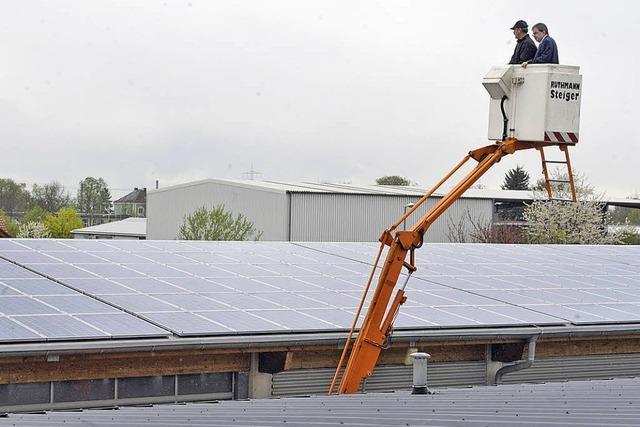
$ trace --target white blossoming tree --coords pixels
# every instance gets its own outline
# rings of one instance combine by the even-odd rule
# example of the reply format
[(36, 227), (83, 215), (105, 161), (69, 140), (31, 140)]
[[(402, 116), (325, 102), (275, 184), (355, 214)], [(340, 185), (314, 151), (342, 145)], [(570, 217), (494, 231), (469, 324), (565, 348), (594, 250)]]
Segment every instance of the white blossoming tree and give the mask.
[[(536, 200), (524, 208), (523, 218), (527, 222), (526, 237), (529, 243), (546, 244), (616, 244), (621, 243), (621, 237), (616, 233), (608, 233), (607, 228), (609, 217), (601, 194), (597, 194), (582, 174), (576, 174), (575, 179), (576, 184), (577, 202), (558, 200), (548, 201), (546, 191), (539, 190), (535, 192)], [(572, 198), (568, 184), (562, 184), (562, 186), (553, 190), (554, 197), (567, 200)], [(561, 180), (567, 180), (567, 175), (555, 171), (552, 179)]]
[(18, 233), (16, 237), (19, 238), (50, 238), (51, 234), (48, 228), (41, 222), (32, 221), (20, 224)]

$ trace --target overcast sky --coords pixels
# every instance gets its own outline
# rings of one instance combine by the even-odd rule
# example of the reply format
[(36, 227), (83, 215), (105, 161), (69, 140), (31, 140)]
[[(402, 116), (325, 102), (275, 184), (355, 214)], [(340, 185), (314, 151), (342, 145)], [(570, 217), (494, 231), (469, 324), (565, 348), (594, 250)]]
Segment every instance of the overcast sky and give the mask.
[[(398, 174), (428, 188), (470, 150), (487, 144), (488, 96), (480, 82), (491, 66), (508, 62), (516, 43), (509, 29), (517, 19), (546, 22), (559, 47), (560, 63), (582, 66), (583, 82), (580, 141), (571, 154), (574, 167), (588, 176), (590, 182), (609, 196), (627, 196), (640, 191), (640, 157), (638, 51), (639, 5), (629, 1), (442, 1), (212, 1), (23, 1), (3, 2), (0, 17), (0, 136), (3, 158), (1, 175), (31, 184), (59, 180), (74, 193), (78, 181), (87, 176), (102, 176), (118, 195), (133, 187), (167, 186), (205, 178), (240, 178), (253, 166), (263, 180), (368, 183), (383, 175)], [(480, 181), (489, 188), (498, 188), (506, 170), (521, 164), (537, 179), (541, 170), (536, 152), (507, 157)]]

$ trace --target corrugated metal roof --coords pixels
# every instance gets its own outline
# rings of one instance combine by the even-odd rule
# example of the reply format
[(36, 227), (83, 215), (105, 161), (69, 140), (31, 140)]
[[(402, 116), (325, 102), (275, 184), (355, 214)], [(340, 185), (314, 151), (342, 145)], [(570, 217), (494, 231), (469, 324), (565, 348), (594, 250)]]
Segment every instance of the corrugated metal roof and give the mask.
[[(190, 186), (210, 183), (222, 185), (229, 185), (266, 191), (272, 191), (284, 193), (323, 193), (346, 194), (384, 195), (393, 196), (423, 196), (429, 189), (425, 187), (411, 186), (365, 185), (333, 183), (265, 181), (222, 179), (208, 179), (167, 187), (157, 190), (150, 190), (150, 192), (169, 191)], [(487, 199), (502, 201), (529, 201), (537, 198), (533, 191), (527, 191), (492, 189), (474, 189), (466, 190), (462, 198)], [(640, 208), (640, 200), (616, 198), (608, 198), (603, 200), (606, 203), (618, 206), (624, 206)], [(447, 189), (443, 189), (434, 193), (434, 197), (441, 197), (447, 193)]]
[(505, 385), (494, 387), (477, 387), (461, 389), (441, 389), (430, 395), (412, 395), (406, 392), (257, 400), (177, 405), (160, 405), (149, 407), (127, 407), (116, 410), (87, 410), (80, 412), (51, 412), (36, 414), (11, 414), (0, 420), (0, 426), (52, 426), (89, 425), (93, 426), (130, 425), (176, 426), (193, 425), (220, 426), (279, 426), (286, 425), (307, 426), (436, 426), (590, 426), (636, 426), (640, 417), (640, 379), (616, 379), (612, 380), (561, 383)]
[(134, 217), (121, 220), (78, 229), (72, 230), (73, 235), (74, 234), (112, 235), (146, 237), (147, 218), (132, 218)]

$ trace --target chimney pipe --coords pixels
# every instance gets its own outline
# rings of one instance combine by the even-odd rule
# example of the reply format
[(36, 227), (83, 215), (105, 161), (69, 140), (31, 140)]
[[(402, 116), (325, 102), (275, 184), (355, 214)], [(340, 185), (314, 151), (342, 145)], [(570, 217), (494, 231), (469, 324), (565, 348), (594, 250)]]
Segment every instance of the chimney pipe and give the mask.
[(413, 359), (413, 379), (412, 394), (431, 394), (427, 386), (427, 362), (430, 357), (430, 354), (422, 352), (417, 352), (410, 355)]

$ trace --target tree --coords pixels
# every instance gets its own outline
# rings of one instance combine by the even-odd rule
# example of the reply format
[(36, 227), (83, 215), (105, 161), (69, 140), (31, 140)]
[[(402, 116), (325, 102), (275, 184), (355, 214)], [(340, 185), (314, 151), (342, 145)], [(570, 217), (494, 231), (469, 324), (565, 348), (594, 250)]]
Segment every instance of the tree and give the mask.
[(232, 213), (225, 210), (224, 205), (219, 205), (210, 210), (203, 206), (189, 215), (185, 215), (183, 223), (179, 231), (179, 238), (185, 240), (212, 240), (239, 241), (253, 239), (258, 241), (263, 233), (255, 229), (254, 224), (250, 221), (242, 214), (238, 214), (234, 217)]
[(376, 183), (379, 185), (386, 185), (405, 186), (409, 186), (411, 182), (407, 179), (400, 176), (394, 175), (390, 176), (384, 176), (377, 179), (376, 178)]
[(0, 209), (11, 216), (16, 212), (23, 212), (28, 208), (30, 196), (25, 183), (17, 183), (11, 179), (2, 178), (0, 181)]
[(504, 190), (528, 190), (530, 177), (528, 173), (522, 167), (518, 165), (517, 167), (506, 172), (504, 182), (501, 187)]
[(83, 224), (82, 220), (75, 209), (71, 208), (63, 208), (54, 215), (50, 215), (45, 218), (44, 224), (51, 233), (51, 237), (58, 238), (72, 238), (71, 231), (75, 229), (82, 228)]
[(37, 206), (32, 208), (25, 213), (21, 219), (21, 223), (34, 222), (43, 222), (45, 218), (50, 214), (39, 206)]
[(447, 236), (450, 242), (455, 243), (502, 243), (515, 244), (523, 242), (522, 230), (520, 226), (512, 224), (494, 224), (482, 216), (473, 216), (468, 208), (456, 223), (450, 216), (448, 222)]
[(47, 238), (51, 237), (51, 233), (47, 227), (43, 222), (33, 221), (29, 222), (25, 222), (21, 223), (19, 227), (19, 231), (16, 236), (18, 238)]
[[(525, 207), (523, 215), (524, 219), (527, 223), (526, 235), (528, 243), (547, 244), (614, 244), (621, 243), (621, 237), (619, 233), (607, 233), (607, 227), (609, 220), (609, 215), (606, 210), (606, 205), (601, 201), (602, 195), (597, 194), (593, 186), (589, 184), (583, 174), (573, 174), (578, 202), (566, 201), (571, 199), (570, 186), (566, 183), (562, 183), (553, 190), (554, 197), (565, 200), (544, 200), (547, 196), (545, 191), (535, 191), (536, 200)], [(568, 176), (559, 172), (554, 172), (554, 179), (566, 181)]]
[(623, 244), (632, 245), (640, 245), (640, 234), (637, 233), (631, 230), (624, 230), (620, 233), (620, 237)]
[[(611, 215), (611, 222), (615, 224), (626, 225), (640, 225), (640, 208), (635, 208), (616, 206)], [(635, 195), (628, 197), (628, 199), (640, 199), (640, 194), (635, 194)]]
[(111, 201), (111, 196), (106, 182), (101, 178), (88, 177), (80, 182), (79, 189), (77, 193), (77, 198), (76, 202), (78, 210), (82, 213), (89, 214), (91, 224), (93, 223), (92, 219), (93, 215), (107, 213), (110, 211)]
[(1, 208), (0, 211), (0, 217), (3, 219), (6, 226), (6, 230), (7, 230), (10, 236), (16, 236), (19, 232), (19, 226), (15, 223), (12, 220)]
[(575, 202), (536, 200), (525, 208), (523, 217), (527, 223), (527, 238), (529, 243), (540, 244), (613, 244), (620, 243), (620, 238), (617, 233), (607, 233), (608, 214), (602, 202), (590, 200), (583, 200)]
[(63, 185), (56, 181), (53, 181), (43, 185), (34, 184), (31, 193), (31, 206), (40, 207), (48, 212), (52, 213), (56, 212), (65, 207), (69, 207), (71, 204), (71, 196), (65, 191)]

